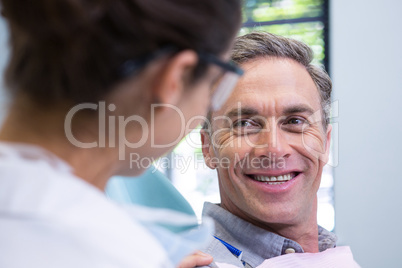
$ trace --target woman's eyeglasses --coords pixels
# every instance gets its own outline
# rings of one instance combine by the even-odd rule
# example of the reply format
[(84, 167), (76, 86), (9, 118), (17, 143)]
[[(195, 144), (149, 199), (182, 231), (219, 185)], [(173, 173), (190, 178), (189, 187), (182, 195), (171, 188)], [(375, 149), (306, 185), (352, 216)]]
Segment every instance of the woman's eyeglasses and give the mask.
[(224, 75), (220, 79), (218, 84), (215, 89), (211, 99), (211, 107), (214, 111), (219, 110), (226, 101), (232, 92), (235, 87), (237, 83), (239, 78), (244, 74), (244, 71), (233, 63), (224, 62), (217, 57), (211, 54), (205, 53), (198, 53), (201, 61), (202, 60), (206, 62), (217, 65), (225, 71)]
[[(225, 62), (215, 56), (215, 55), (203, 52), (199, 52), (198, 54), (201, 61), (208, 63), (213, 64), (223, 69), (225, 73), (219, 80), (219, 82), (215, 89), (211, 99), (211, 107), (214, 111), (219, 110), (226, 101), (232, 92), (235, 87), (238, 80), (244, 73), (244, 71), (233, 63)], [(119, 72), (120, 77), (123, 78), (134, 74), (140, 70), (151, 61), (158, 57), (169, 53), (176, 52), (179, 50), (173, 46), (167, 46), (153, 52), (137, 58), (132, 60), (128, 60), (121, 65)]]

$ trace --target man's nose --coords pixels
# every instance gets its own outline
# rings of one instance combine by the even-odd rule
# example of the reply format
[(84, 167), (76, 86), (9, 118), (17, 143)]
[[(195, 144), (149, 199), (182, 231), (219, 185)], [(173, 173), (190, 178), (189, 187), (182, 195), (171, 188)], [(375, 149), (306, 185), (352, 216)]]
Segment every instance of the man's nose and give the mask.
[(269, 125), (262, 129), (260, 133), (257, 141), (254, 147), (254, 153), (256, 157), (272, 157), (273, 154), (277, 157), (284, 157), (286, 158), (290, 156), (291, 151), (291, 147), (289, 144), (289, 142), (278, 125), (274, 123)]

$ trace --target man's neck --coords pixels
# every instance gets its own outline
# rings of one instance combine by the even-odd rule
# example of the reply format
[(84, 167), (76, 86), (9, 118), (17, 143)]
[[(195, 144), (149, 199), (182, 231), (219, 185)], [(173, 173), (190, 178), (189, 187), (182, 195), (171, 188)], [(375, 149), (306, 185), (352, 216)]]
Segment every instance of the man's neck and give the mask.
[(270, 231), (287, 238), (292, 240), (300, 244), (304, 251), (304, 252), (315, 253), (319, 252), (318, 241), (318, 226), (316, 221), (308, 224), (304, 224), (287, 226), (267, 225), (269, 227), (263, 229), (270, 229)]

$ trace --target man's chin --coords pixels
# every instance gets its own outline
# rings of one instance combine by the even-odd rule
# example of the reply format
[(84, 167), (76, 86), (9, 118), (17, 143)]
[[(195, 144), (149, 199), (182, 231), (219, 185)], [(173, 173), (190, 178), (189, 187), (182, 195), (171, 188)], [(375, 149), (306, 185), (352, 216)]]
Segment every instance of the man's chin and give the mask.
[(265, 227), (284, 227), (292, 225), (297, 224), (297, 216), (300, 212), (295, 209), (291, 209), (275, 206), (266, 206), (259, 211), (252, 212), (252, 210), (248, 210), (250, 211), (247, 221), (253, 220), (254, 224), (263, 228), (266, 229)]

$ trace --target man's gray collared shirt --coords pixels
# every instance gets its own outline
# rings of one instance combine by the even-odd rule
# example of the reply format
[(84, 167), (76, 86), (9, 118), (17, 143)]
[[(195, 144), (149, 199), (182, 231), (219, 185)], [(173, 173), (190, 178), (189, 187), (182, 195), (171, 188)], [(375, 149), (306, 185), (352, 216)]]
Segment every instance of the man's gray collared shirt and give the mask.
[[(264, 260), (285, 254), (290, 251), (291, 252), (304, 253), (302, 247), (296, 242), (258, 227), (248, 222), (241, 219), (222, 208), (218, 205), (206, 202), (204, 205), (203, 216), (207, 216), (213, 218), (215, 225), (215, 236), (241, 251), (242, 251), (241, 260), (231, 253), (218, 239), (214, 239), (203, 251), (213, 256), (215, 262), (226, 263), (242, 267), (244, 266), (254, 268), (261, 264)], [(332, 233), (319, 226), (319, 252), (323, 251), (329, 248), (335, 247), (336, 240), (336, 236)]]

